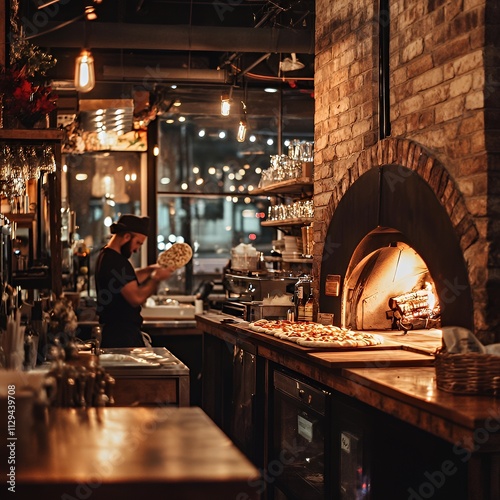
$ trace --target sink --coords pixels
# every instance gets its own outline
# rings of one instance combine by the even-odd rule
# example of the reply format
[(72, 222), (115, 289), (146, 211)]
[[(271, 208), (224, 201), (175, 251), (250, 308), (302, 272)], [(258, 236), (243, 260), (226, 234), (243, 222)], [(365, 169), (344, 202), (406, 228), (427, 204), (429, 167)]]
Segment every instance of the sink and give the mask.
[(189, 368), (184, 364), (165, 348), (138, 347), (136, 348), (105, 348), (99, 357), (101, 365), (112, 374), (116, 373), (122, 375), (127, 374), (136, 375), (144, 369), (148, 370), (148, 375), (152, 375), (149, 371), (153, 367), (152, 373), (170, 376), (189, 372)]
[(180, 303), (178, 304), (156, 305), (147, 305), (142, 307), (141, 314), (144, 319), (193, 319), (195, 315), (195, 306), (191, 304), (186, 304)]

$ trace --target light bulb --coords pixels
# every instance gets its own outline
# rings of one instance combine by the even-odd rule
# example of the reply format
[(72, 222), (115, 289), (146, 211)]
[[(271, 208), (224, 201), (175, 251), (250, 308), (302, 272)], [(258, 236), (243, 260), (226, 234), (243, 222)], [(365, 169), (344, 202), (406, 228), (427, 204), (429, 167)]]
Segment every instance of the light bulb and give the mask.
[(237, 134), (237, 141), (240, 142), (244, 142), (245, 140), (247, 127), (246, 122), (243, 118), (239, 123)]
[(90, 51), (83, 49), (78, 57), (77, 57), (75, 65), (75, 86), (78, 91), (83, 93), (91, 91), (94, 88), (95, 84), (94, 59)]
[(221, 115), (224, 116), (229, 116), (230, 112), (230, 99), (228, 94), (223, 94), (221, 97)]

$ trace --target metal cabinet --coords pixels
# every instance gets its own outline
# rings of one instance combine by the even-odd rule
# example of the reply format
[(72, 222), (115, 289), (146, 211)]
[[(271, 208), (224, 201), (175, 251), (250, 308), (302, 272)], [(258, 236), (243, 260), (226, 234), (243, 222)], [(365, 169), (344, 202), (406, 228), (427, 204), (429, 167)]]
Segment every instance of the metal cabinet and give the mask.
[(264, 381), (265, 361), (257, 356), (256, 347), (251, 343), (234, 337), (231, 342), (220, 339), (204, 333), (203, 352), (202, 402), (204, 411), (212, 418), (240, 449), (245, 455), (257, 465), (262, 465), (263, 460), (265, 408), (265, 386)]

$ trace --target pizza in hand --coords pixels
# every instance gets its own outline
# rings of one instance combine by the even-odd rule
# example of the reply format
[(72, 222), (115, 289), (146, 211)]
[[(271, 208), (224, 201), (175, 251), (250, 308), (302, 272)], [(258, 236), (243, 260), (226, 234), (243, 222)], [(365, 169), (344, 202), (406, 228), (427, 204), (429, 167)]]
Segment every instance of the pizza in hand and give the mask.
[(191, 260), (193, 253), (191, 247), (186, 243), (175, 243), (167, 250), (163, 252), (158, 255), (157, 262), (160, 266), (169, 268), (178, 269), (184, 266)]

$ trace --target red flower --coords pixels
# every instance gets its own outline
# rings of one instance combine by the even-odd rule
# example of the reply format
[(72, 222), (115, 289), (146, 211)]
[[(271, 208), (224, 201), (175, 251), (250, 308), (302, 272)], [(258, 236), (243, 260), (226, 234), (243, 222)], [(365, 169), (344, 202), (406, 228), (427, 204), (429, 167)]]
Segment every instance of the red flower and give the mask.
[(19, 118), (30, 118), (39, 119), (56, 108), (57, 95), (53, 94), (50, 86), (36, 85), (28, 79), (23, 69), (19, 70), (4, 67), (0, 73), (0, 92), (3, 96), (4, 114), (11, 116), (15, 116)]

